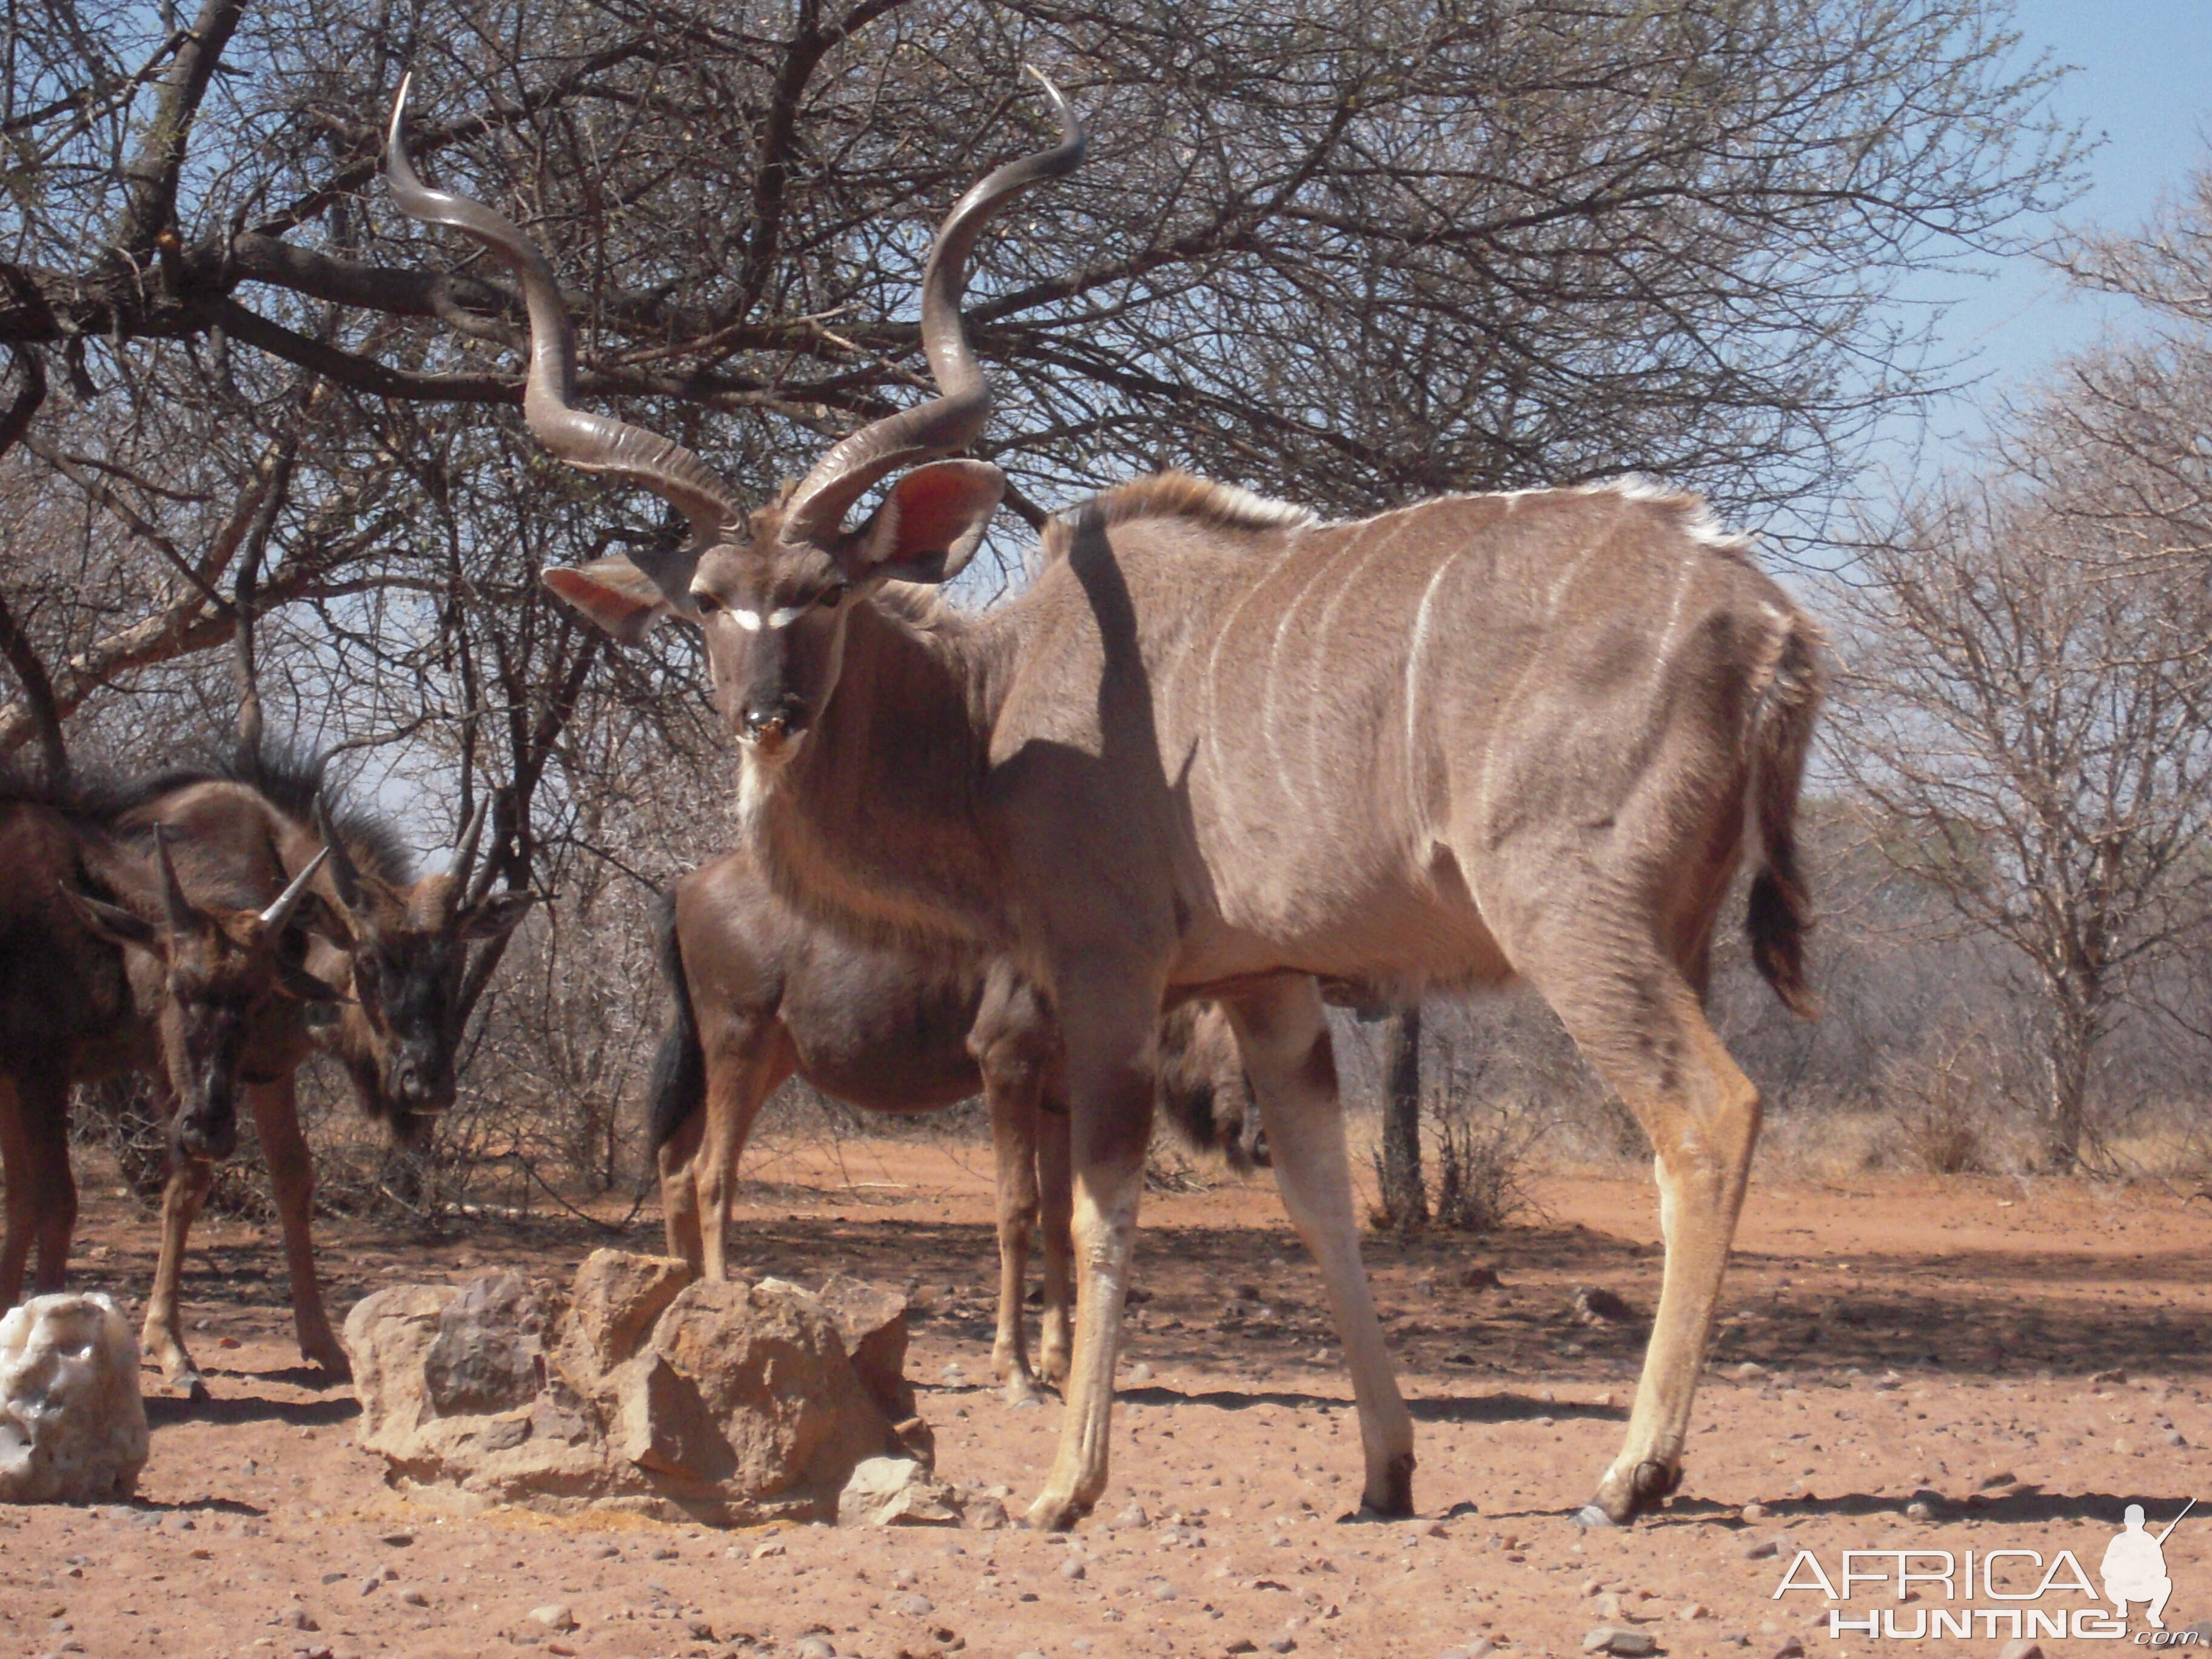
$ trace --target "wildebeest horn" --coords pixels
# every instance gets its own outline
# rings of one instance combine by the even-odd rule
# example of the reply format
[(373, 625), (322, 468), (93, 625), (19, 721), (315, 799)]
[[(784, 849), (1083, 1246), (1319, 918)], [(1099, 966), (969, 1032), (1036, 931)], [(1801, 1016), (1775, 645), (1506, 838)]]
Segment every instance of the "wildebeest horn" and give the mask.
[(161, 878), (165, 920), (172, 934), (181, 935), (192, 932), (197, 926), (197, 912), (185, 895), (174, 869), (168, 846), (171, 830), (168, 825), (158, 823), (153, 829), (157, 862)]
[(331, 853), (327, 842), (268, 908), (259, 914), (261, 921), (270, 929), (280, 929), (288, 923), (307, 891), (312, 878)]
[(544, 254), (514, 223), (483, 204), (426, 186), (416, 173), (404, 143), (404, 116), (412, 75), (404, 77), (395, 100), (388, 138), (386, 177), (398, 206), (416, 220), (460, 230), (510, 267), (522, 286), (529, 319), (531, 351), (524, 403), (525, 418), (532, 434), (552, 455), (586, 471), (606, 473), (653, 490), (678, 508), (690, 524), (696, 547), (710, 545), (744, 515), (734, 495), (696, 454), (676, 442), (617, 419), (574, 409), (575, 353), (574, 331), (554, 274)]
[(465, 884), (474, 866), (481, 835), (490, 804), (489, 795), (481, 795), (456, 842), (450, 872), (453, 884), (457, 891)]
[(330, 859), (330, 869), (333, 885), (342, 903), (350, 911), (359, 912), (363, 897), (359, 878), (345, 844), (332, 823), (325, 798), (319, 793), (313, 806), (313, 823)]
[(876, 421), (838, 442), (809, 475), (788, 501), (781, 535), (786, 542), (826, 544), (839, 536), (850, 506), (877, 480), (898, 469), (965, 447), (981, 432), (990, 410), (989, 389), (963, 328), (960, 309), (970, 253), (981, 227), (1005, 205), (1038, 182), (1071, 173), (1084, 157), (1087, 135), (1066, 99), (1045, 76), (1030, 67), (1054, 104), (1065, 136), (1059, 146), (1004, 164), (971, 188), (955, 206), (939, 229), (922, 282), (921, 332), (925, 352), (941, 397)]

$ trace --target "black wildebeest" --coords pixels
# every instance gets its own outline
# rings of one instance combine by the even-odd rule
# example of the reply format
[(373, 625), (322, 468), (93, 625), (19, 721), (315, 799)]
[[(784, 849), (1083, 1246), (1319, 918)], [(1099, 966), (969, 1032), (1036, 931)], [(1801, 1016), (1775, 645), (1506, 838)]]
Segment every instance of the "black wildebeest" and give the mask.
[[(259, 751), (77, 795), (73, 822), (113, 840), (163, 836), (185, 894), (247, 905), (305, 878), (313, 900), (301, 917), (304, 965), (324, 988), (309, 1006), (256, 1000), (240, 1017), (244, 1061), (236, 1068), (268, 1166), (285, 1248), (295, 1328), (303, 1357), (343, 1376), (348, 1363), (322, 1303), (312, 1244), (313, 1161), (297, 1116), (294, 1073), (314, 1048), (330, 1053), (344, 1066), (363, 1109), (404, 1144), (415, 1143), (454, 1096), (454, 1060), (465, 1022), (470, 946), (511, 930), (529, 905), (528, 895), (491, 894), (480, 872), (471, 878), (483, 813), (471, 820), (448, 870), (417, 878), (392, 827), (373, 812), (331, 807), (316, 763)], [(170, 1167), (163, 1197), (161, 1249), (141, 1340), (174, 1386), (197, 1395), (204, 1387), (179, 1334), (177, 1297), (187, 1237), (221, 1160), (236, 1146), (236, 1091), (180, 1089), (175, 1070), (149, 1048), (132, 1008), (111, 1002), (77, 1023), (99, 1028), (98, 1060), (63, 1070), (79, 1081), (130, 1069), (148, 1071), (170, 1115)], [(40, 1239), (40, 1288), (59, 1285), (76, 1210), (66, 1163), (66, 1088), (46, 1085), (43, 1065), (18, 1114), (41, 1169), (59, 1168), (61, 1181), (9, 1178), (9, 1218)], [(15, 989), (20, 1008), (33, 980)], [(20, 1281), (0, 1280), (11, 1300)]]
[[(527, 912), (529, 895), (489, 892), (489, 866), (474, 868), (484, 817), (482, 806), (462, 831), (447, 869), (418, 877), (392, 825), (378, 813), (339, 804), (317, 763), (264, 749), (210, 765), (169, 772), (138, 785), (136, 815), (167, 826), (207, 878), (258, 890), (327, 853), (316, 895), (337, 921), (342, 945), (318, 945), (310, 964), (343, 990), (345, 999), (273, 1040), (246, 1092), (268, 1168), (285, 1243), (295, 1322), (303, 1357), (343, 1376), (348, 1362), (323, 1306), (312, 1243), (313, 1164), (297, 1116), (294, 1073), (313, 1047), (331, 1054), (345, 1068), (362, 1109), (404, 1146), (416, 1145), (455, 1097), (455, 1064), (469, 1012), (471, 946), (502, 938)], [(186, 1239), (228, 1146), (206, 1148), (176, 1136), (164, 1195), (162, 1251), (141, 1339), (173, 1386), (198, 1394), (203, 1386), (179, 1334), (177, 1297)]]
[(0, 1308), (19, 1300), (33, 1244), (38, 1249), (34, 1288), (41, 1293), (62, 1288), (77, 1203), (67, 1146), (70, 1085), (141, 1069), (160, 1073), (177, 1102), (175, 1135), (186, 1145), (211, 1149), (222, 1145), (238, 1088), (291, 1030), (305, 1030), (302, 1004), (336, 994), (306, 969), (306, 938), (294, 926), (313, 876), (312, 862), (266, 894), (187, 896), (165, 830), (130, 817), (128, 798), (50, 789), (11, 776), (0, 779), (0, 1146), (6, 1182), (4, 1241), (0, 1241)]
[[(1694, 498), (1635, 483), (1432, 500), (1349, 523), (1175, 473), (1123, 484), (1048, 523), (1030, 586), (984, 617), (923, 615), (890, 584), (950, 580), (973, 555), (1006, 488), (998, 468), (951, 457), (981, 432), (990, 392), (959, 314), (967, 261), (982, 223), (1024, 191), (1078, 164), (1084, 140), (1063, 101), (1064, 143), (999, 169), (964, 195), (941, 227), (921, 283), (921, 338), (941, 394), (842, 439), (795, 489), (752, 507), (688, 448), (574, 404), (574, 341), (550, 264), (514, 224), (478, 204), (423, 189), (405, 157), (396, 111), (386, 175), (403, 210), (467, 233), (518, 275), (531, 314), (526, 422), (556, 458), (659, 492), (693, 527), (687, 544), (546, 574), (555, 591), (623, 638), (673, 617), (702, 629), (722, 714), (743, 745), (739, 795), (751, 845), (782, 893), (848, 931), (950, 934), (1016, 957), (1054, 997), (1073, 1102), (1079, 1285), (1075, 1352), (1058, 1457), (1029, 1518), (1064, 1528), (1091, 1508), (1108, 1480), (1112, 1378), (1139, 1206), (1164, 1001), (1196, 992), (1224, 1003), (1259, 1101), (1285, 1205), (1324, 1274), (1359, 1407), (1369, 1509), (1410, 1511), (1414, 1438), (1360, 1262), (1335, 1071), (1317, 977), (1413, 993), (1531, 982), (1653, 1141), (1668, 1249), (1664, 1283), (1628, 1432), (1583, 1515), (1590, 1524), (1626, 1522), (1672, 1492), (1763, 1108), (1705, 1014), (1713, 939), (1736, 873), (1748, 865), (1752, 957), (1786, 1005), (1810, 1012), (1802, 951), (1810, 908), (1794, 848), (1796, 799), (1822, 690), (1820, 629)], [(864, 496), (889, 481), (875, 511), (850, 522)]]
[[(1064, 1063), (1049, 1001), (1009, 960), (944, 946), (928, 951), (853, 940), (812, 923), (777, 896), (751, 854), (739, 848), (711, 861), (678, 881), (661, 916), (661, 963), (672, 1011), (648, 1090), (668, 1247), (714, 1280), (726, 1276), (725, 1223), (736, 1168), (762, 1103), (794, 1073), (826, 1095), (872, 1111), (905, 1115), (935, 1111), (982, 1093), (989, 1108), (994, 1151), (1000, 1287), (993, 1364), (1013, 1401), (1036, 1397), (1038, 1376), (1063, 1381), (1069, 1355), (1071, 1200)], [(1249, 1170), (1266, 1157), (1231, 1033), (1218, 1010), (1185, 1004), (1164, 1021), (1158, 1093), (1166, 1118), (1188, 1146)], [(1043, 1261), (1042, 1338), (1036, 1370), (1028, 1358), (1023, 1322), (1024, 1278), (1032, 1238), (1041, 1237)]]

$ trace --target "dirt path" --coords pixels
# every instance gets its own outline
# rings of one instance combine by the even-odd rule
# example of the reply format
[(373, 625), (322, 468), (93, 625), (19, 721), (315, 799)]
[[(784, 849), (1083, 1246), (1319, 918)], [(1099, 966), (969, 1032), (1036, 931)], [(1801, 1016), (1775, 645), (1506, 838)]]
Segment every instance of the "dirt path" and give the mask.
[[(1595, 1626), (1640, 1626), (1668, 1654), (1987, 1652), (2002, 1645), (2002, 1616), (1965, 1642), (1832, 1637), (1818, 1589), (1772, 1595), (1800, 1549), (1833, 1580), (1844, 1550), (2039, 1551), (2002, 1559), (1996, 1589), (2026, 1590), (2068, 1549), (2093, 1580), (2126, 1503), (2145, 1504), (2154, 1530), (2195, 1494), (2212, 1506), (2212, 1300), (2206, 1293), (2212, 1209), (2154, 1192), (1869, 1178), (1843, 1187), (1767, 1183), (1753, 1191), (1681, 1496), (1664, 1517), (1629, 1532), (1582, 1534), (1568, 1522), (1619, 1439), (1660, 1267), (1650, 1188), (1630, 1180), (1547, 1183), (1550, 1221), (1486, 1243), (1374, 1244), (1370, 1260), (1420, 1427), (1419, 1525), (1339, 1524), (1357, 1494), (1358, 1440), (1314, 1273), (1265, 1188), (1150, 1197), (1109, 1498), (1071, 1541), (1015, 1532), (744, 1532), (495, 1514), (453, 1520), (399, 1499), (351, 1441), (352, 1398), (295, 1362), (276, 1243), (240, 1225), (202, 1229), (186, 1288), (191, 1338), (216, 1396), (209, 1406), (155, 1398), (153, 1453), (137, 1507), (0, 1510), (0, 1650), (9, 1653), (472, 1656), (522, 1649), (596, 1656), (787, 1653), (811, 1632), (843, 1656), (1291, 1652), (1430, 1658), (1488, 1635), (1509, 1655), (1574, 1655)], [(915, 1286), (911, 1364), (946, 1479), (1031, 1496), (1050, 1460), (1059, 1407), (1008, 1410), (987, 1382), (993, 1261), (981, 1160), (896, 1144), (766, 1164), (789, 1188), (755, 1190), (739, 1220), (738, 1262), (809, 1281), (837, 1269)], [(368, 1228), (326, 1230), (334, 1310), (377, 1286), (515, 1264), (555, 1274), (605, 1240), (577, 1223), (501, 1228), (437, 1246), (400, 1245)], [(143, 1297), (154, 1232), (107, 1197), (89, 1204), (82, 1285)], [(1845, 1618), (2015, 1607), (2065, 1613), (2093, 1603), (2061, 1588), (2021, 1603), (1922, 1582), (1899, 1603), (1892, 1561), (1887, 1588), (1859, 1583)], [(2212, 1616), (2212, 1515), (2199, 1510), (2166, 1540), (2170, 1627)], [(1583, 1285), (1622, 1297), (1630, 1316), (1595, 1322), (1574, 1310)], [(530, 1613), (564, 1603), (578, 1627), (556, 1633)], [(2050, 1653), (2142, 1650), (2075, 1637)]]

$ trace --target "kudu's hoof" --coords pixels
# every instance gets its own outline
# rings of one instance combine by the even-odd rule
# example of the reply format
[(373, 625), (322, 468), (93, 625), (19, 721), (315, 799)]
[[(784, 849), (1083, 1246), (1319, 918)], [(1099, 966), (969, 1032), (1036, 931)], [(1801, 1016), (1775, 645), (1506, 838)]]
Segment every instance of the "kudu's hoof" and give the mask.
[(1620, 1480), (1610, 1471), (1592, 1501), (1576, 1514), (1576, 1524), (1586, 1528), (1601, 1526), (1624, 1526), (1656, 1510), (1681, 1486), (1682, 1470), (1679, 1465), (1671, 1467), (1652, 1459), (1639, 1463), (1627, 1480)]
[(186, 1370), (169, 1379), (169, 1387), (177, 1396), (194, 1403), (206, 1403), (211, 1401), (211, 1394), (204, 1379), (195, 1371)]
[(1071, 1530), (1089, 1510), (1090, 1506), (1078, 1502), (1072, 1498), (1060, 1498), (1048, 1493), (1039, 1498), (1029, 1510), (1025, 1517), (1027, 1526), (1035, 1531), (1058, 1532)]

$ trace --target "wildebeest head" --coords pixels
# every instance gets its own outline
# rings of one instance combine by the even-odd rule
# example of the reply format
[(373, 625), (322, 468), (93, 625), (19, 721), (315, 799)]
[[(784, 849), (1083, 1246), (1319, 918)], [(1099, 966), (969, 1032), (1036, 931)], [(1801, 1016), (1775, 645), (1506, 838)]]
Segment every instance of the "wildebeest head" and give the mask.
[[(404, 145), (404, 83), (392, 116), (386, 173), (396, 201), (410, 216), (463, 230), (513, 268), (526, 291), (532, 349), (524, 409), (531, 430), (551, 453), (584, 471), (611, 474), (658, 492), (685, 516), (693, 533), (684, 548), (604, 558), (582, 567), (547, 571), (547, 585), (611, 634), (634, 643), (662, 617), (682, 618), (704, 632), (720, 708), (752, 767), (776, 767), (791, 757), (827, 706), (842, 671), (852, 607), (845, 602), (893, 581), (939, 584), (954, 577), (975, 552), (1006, 488), (1000, 469), (975, 461), (935, 459), (963, 449), (981, 432), (991, 404), (985, 377), (963, 333), (959, 309), (969, 256), (985, 222), (1034, 184), (1072, 172), (1082, 157), (1085, 137), (1071, 108), (1046, 82), (1065, 136), (1058, 147), (1004, 165), (968, 191), (941, 226), (922, 281), (921, 331), (926, 356), (943, 396), (878, 420), (837, 443), (802, 483), (772, 505), (750, 511), (693, 452), (634, 425), (574, 408), (574, 335), (550, 264), (517, 226), (482, 204), (424, 186)], [(856, 528), (847, 516), (876, 483), (899, 473), (878, 508)]]
[(62, 892), (88, 929), (125, 949), (132, 961), (132, 978), (149, 1002), (162, 1062), (177, 1104), (173, 1132), (179, 1148), (192, 1158), (220, 1160), (234, 1152), (237, 1139), (236, 1102), (241, 1058), (257, 1022), (278, 998), (312, 1002), (334, 1000), (341, 993), (306, 970), (304, 937), (295, 925), (321, 858), (313, 860), (265, 909), (204, 907), (188, 898), (175, 872), (167, 825), (154, 828), (155, 877), (131, 906), (107, 902), (64, 883)]
[(1218, 1006), (1210, 1002), (1185, 1002), (1168, 1012), (1162, 1022), (1156, 1085), (1158, 1107), (1171, 1127), (1194, 1151), (1218, 1153), (1237, 1174), (1270, 1166), (1271, 1162), (1261, 1118), (1231, 1024)]
[(472, 945), (501, 939), (520, 923), (533, 900), (529, 893), (489, 892), (490, 865), (477, 872), (476, 855), (485, 817), (482, 805), (463, 828), (447, 870), (401, 884), (360, 866), (319, 799), (315, 821), (329, 857), (331, 878), (354, 940), (349, 961), (352, 1006), (343, 1012), (350, 1040), (345, 1047), (398, 1139), (417, 1139), (428, 1128), (424, 1120), (451, 1107), (457, 1091), (457, 1060), (469, 1014), (465, 988)]

